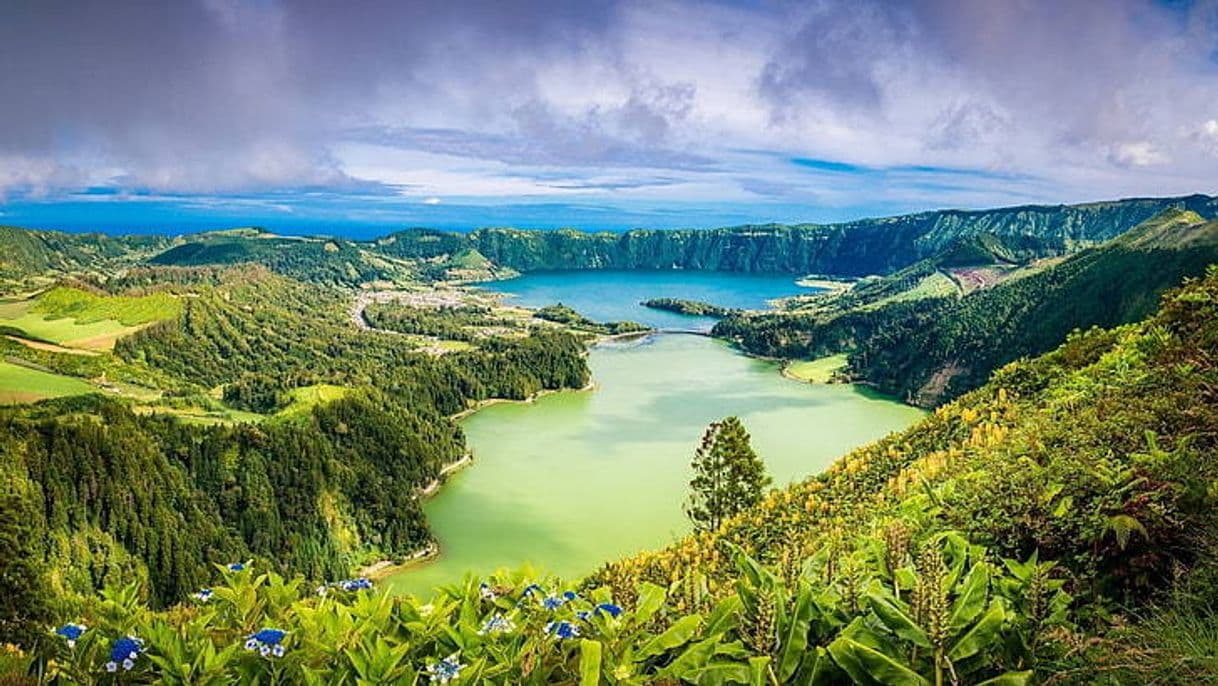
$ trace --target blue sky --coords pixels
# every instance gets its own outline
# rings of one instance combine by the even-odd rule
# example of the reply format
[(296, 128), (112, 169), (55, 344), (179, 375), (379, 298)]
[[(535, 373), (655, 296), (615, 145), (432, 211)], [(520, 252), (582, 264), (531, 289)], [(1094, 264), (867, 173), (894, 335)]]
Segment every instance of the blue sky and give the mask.
[(828, 221), (949, 207), (970, 208), (1218, 191), (1218, 0), (991, 0), (693, 2), (689, 0), (369, 2), (350, 7), (316, 0), (186, 0), (170, 3), (46, 1), (0, 5), (0, 91), (8, 94), (0, 124), (0, 223), (78, 229), (173, 232), (256, 224), (281, 231), (374, 234), (414, 224), (456, 229), (493, 225), (601, 228), (708, 226), (771, 221)]

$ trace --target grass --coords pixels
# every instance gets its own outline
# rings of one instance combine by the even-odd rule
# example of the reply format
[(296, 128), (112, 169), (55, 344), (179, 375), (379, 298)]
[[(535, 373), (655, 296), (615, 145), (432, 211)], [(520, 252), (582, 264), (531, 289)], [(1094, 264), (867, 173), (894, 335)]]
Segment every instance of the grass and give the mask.
[(97, 387), (81, 379), (38, 370), (7, 362), (0, 362), (0, 402), (5, 404), (31, 402), (48, 398), (99, 392)]
[(795, 361), (790, 363), (785, 367), (784, 372), (787, 376), (811, 383), (828, 383), (836, 372), (845, 367), (846, 363), (846, 354), (837, 354), (809, 361)]
[(35, 297), (35, 304), (31, 311), (44, 314), (48, 319), (71, 318), (82, 324), (113, 320), (124, 326), (134, 326), (172, 318), (181, 312), (181, 304), (177, 298), (161, 293), (142, 296), (106, 296), (66, 287), (56, 287)]
[(937, 271), (923, 278), (912, 288), (865, 305), (860, 309), (867, 310), (878, 309), (888, 304), (907, 301), (954, 296), (959, 295), (961, 291), (959, 286), (952, 278), (940, 271)]
[(305, 415), (318, 405), (340, 399), (349, 393), (350, 389), (341, 386), (326, 384), (317, 384), (297, 388), (290, 391), (291, 403), (273, 416), (280, 418), (292, 418)]
[(0, 324), (19, 330), (31, 339), (84, 350), (109, 350), (117, 339), (134, 332), (150, 323), (174, 317), (180, 312), (181, 304), (174, 297), (164, 294), (131, 297), (125, 296), (102, 296), (71, 288), (57, 287), (29, 299), (0, 301)]

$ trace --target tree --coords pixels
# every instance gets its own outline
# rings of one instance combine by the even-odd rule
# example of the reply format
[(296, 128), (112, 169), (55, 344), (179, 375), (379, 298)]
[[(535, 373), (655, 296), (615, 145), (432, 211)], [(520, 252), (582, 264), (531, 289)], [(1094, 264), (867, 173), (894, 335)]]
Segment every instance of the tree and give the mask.
[(692, 492), (686, 506), (686, 512), (697, 531), (709, 531), (717, 529), (722, 521), (760, 502), (764, 488), (772, 482), (765, 470), (765, 466), (750, 445), (750, 437), (738, 417), (732, 416), (709, 425), (695, 454), (692, 463), (694, 475), (690, 483)]
[(37, 535), (36, 522), (38, 514), (33, 502), (30, 483), (6, 469), (0, 472), (0, 643), (14, 643), (30, 646), (45, 630), (46, 624), (50, 621), (49, 596), (42, 569), (42, 542)]

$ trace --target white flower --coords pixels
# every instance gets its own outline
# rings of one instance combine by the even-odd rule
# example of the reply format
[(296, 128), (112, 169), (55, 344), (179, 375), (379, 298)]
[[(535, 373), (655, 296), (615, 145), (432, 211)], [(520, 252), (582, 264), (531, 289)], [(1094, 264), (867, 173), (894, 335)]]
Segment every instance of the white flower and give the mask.
[(105, 663), (105, 669), (109, 672), (116, 672), (118, 667), (117, 663), (113, 661)]

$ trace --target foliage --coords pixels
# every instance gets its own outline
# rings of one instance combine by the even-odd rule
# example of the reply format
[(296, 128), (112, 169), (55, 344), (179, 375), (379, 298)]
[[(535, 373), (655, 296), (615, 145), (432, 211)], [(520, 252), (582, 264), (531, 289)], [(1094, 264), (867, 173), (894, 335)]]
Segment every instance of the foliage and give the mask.
[(0, 643), (34, 645), (43, 625), (51, 619), (50, 594), (46, 588), (37, 525), (40, 514), (35, 506), (36, 494), (28, 483), (4, 465), (0, 466), (0, 511), (8, 522), (0, 531), (0, 639)]
[(251, 556), (314, 578), (343, 572), (367, 555), (405, 556), (430, 540), (415, 494), (464, 453), (460, 430), (448, 423), (409, 411), (368, 390), (317, 407), (301, 421), (245, 426), (197, 427), (163, 416), (139, 416), (116, 401), (94, 397), (8, 410), (0, 415), (0, 440), (11, 446), (0, 463), (33, 493), (40, 517), (10, 526), (34, 525), (37, 539), (50, 544), (37, 555), (55, 571), (55, 592), (86, 595), (105, 585), (146, 577), (153, 601), (167, 604), (205, 580), (210, 560)]
[[(681, 588), (644, 583), (633, 589), (629, 605), (605, 587), (573, 586), (523, 573), (501, 573), (484, 581), (470, 578), (444, 589), (430, 602), (361, 590), (363, 583), (334, 584), (310, 593), (300, 579), (289, 580), (242, 565), (235, 572), (221, 566), (222, 583), (195, 594), (194, 601), (166, 611), (148, 611), (132, 588), (109, 591), (73, 623), (88, 627), (69, 642), (59, 635), (44, 639), (37, 666), (65, 684), (111, 683), (112, 646), (130, 635), (136, 654), (127, 667), (114, 668), (125, 683), (289, 683), (322, 684), (415, 683), (424, 675), (439, 683), (633, 685), (668, 683), (764, 685), (782, 683), (928, 683), (939, 668), (975, 684), (991, 677), (1022, 684), (1038, 662), (1019, 635), (1031, 619), (1023, 612), (1029, 590), (1009, 569), (1019, 563), (993, 564), (983, 550), (952, 533), (925, 541), (924, 555), (938, 561), (933, 569), (904, 557), (890, 570), (876, 557), (859, 557), (852, 576), (824, 574), (824, 557), (809, 559), (795, 575), (760, 564), (736, 549), (732, 554), (740, 578), (734, 590), (719, 598), (704, 598), (697, 612), (680, 608)], [(1059, 608), (1070, 601), (1057, 584), (1046, 592), (1045, 603)], [(1064, 626), (1067, 617), (1056, 614), (1039, 625), (1042, 631)]]
[(697, 531), (714, 531), (724, 521), (757, 504), (763, 495), (763, 490), (772, 480), (765, 474), (765, 464), (750, 446), (750, 437), (738, 417), (731, 416), (709, 425), (692, 460), (693, 477), (690, 483), (691, 493), (685, 510)]
[(259, 413), (272, 413), (288, 405), (287, 387), (283, 379), (255, 372), (244, 374), (224, 387), (222, 396), (224, 401), (233, 407)]

